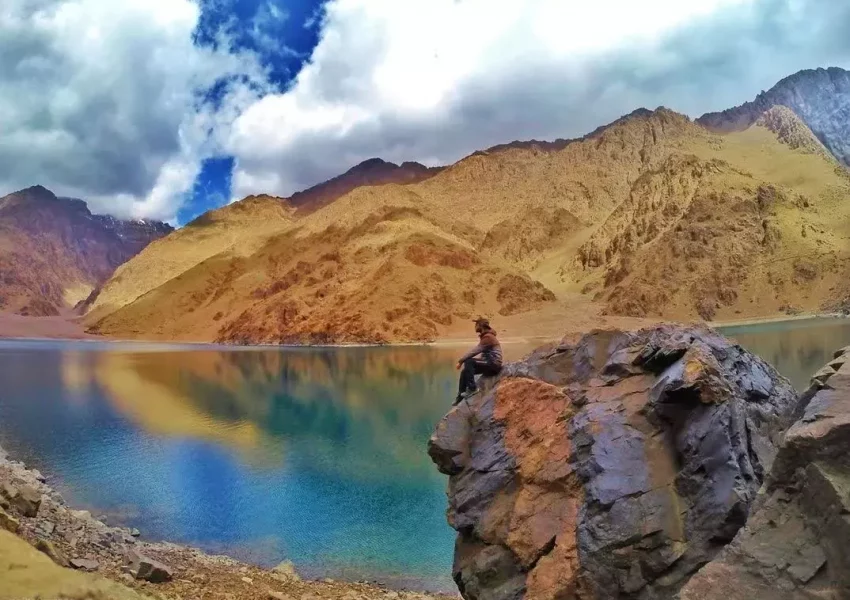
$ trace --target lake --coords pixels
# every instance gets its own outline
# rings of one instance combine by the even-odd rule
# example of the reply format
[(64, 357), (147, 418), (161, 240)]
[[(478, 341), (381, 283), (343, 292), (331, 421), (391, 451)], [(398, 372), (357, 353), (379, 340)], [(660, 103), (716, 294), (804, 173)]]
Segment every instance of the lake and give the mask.
[[(71, 505), (107, 515), (109, 523), (139, 528), (146, 539), (167, 539), (269, 566), (289, 558), (304, 576), (377, 581), (390, 585), (437, 591), (455, 591), (450, 576), (454, 535), (445, 522), (445, 477), (436, 472), (425, 452), (427, 438), (455, 395), (457, 348), (425, 347), (302, 349), (259, 348), (255, 349), (89, 342), (0, 341), (0, 443), (14, 456), (41, 470)], [(775, 365), (801, 389), (838, 347), (850, 344), (850, 320), (810, 320), (724, 329), (725, 333)], [(507, 358), (518, 358), (533, 348), (526, 345), (505, 345)]]

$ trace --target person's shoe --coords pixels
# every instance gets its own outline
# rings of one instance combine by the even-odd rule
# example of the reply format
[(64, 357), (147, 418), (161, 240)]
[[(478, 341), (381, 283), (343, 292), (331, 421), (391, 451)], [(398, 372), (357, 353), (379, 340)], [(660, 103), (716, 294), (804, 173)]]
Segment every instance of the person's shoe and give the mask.
[(467, 399), (477, 393), (477, 388), (468, 390), (458, 395), (454, 403), (456, 405), (462, 401)]

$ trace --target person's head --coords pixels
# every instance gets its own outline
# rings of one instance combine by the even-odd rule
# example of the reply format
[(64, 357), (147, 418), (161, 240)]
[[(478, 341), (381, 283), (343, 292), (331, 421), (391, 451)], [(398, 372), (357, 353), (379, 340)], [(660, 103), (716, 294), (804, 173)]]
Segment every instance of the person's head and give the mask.
[(484, 317), (480, 317), (474, 320), (475, 328), (476, 333), (480, 335), (481, 334), (490, 329), (489, 319), (483, 318)]

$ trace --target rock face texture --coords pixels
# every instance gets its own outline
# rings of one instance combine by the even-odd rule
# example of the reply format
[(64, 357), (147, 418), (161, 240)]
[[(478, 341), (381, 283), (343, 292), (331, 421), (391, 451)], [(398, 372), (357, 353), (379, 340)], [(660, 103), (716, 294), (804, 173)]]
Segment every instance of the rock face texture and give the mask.
[(696, 570), (713, 559), (743, 526), (764, 477), (773, 463), (782, 432), (792, 420), (797, 397), (789, 382), (762, 361), (709, 329), (665, 325), (637, 332), (595, 331), (577, 340), (539, 350), (524, 361), (507, 366), (497, 382), (485, 382), (483, 391), (452, 409), (439, 424), (429, 443), (429, 453), (441, 472), (448, 474), (449, 524), (458, 531), (453, 575), (464, 598), (478, 600), (521, 598), (673, 598)]
[(696, 122), (712, 130), (724, 132), (744, 130), (758, 120), (762, 114), (777, 105), (790, 108), (804, 121), (836, 158), (846, 165), (850, 165), (850, 72), (834, 67), (827, 69), (803, 70), (782, 80), (769, 90), (758, 95), (753, 101), (725, 111), (703, 115)]
[(770, 598), (774, 600), (793, 600), (807, 598), (832, 599), (850, 598), (850, 448), (850, 346), (837, 352), (833, 361), (815, 375), (810, 389), (801, 398), (800, 418), (787, 432), (772, 469), (754, 505), (747, 524), (718, 558), (699, 571), (682, 591), (682, 600)]
[(54, 316), (86, 299), (93, 289), (110, 277), (117, 267), (131, 258), (152, 242), (170, 233), (173, 227), (157, 221), (124, 221), (108, 216), (92, 214), (84, 201), (58, 197), (40, 185), (0, 198), (0, 309), (26, 316)]

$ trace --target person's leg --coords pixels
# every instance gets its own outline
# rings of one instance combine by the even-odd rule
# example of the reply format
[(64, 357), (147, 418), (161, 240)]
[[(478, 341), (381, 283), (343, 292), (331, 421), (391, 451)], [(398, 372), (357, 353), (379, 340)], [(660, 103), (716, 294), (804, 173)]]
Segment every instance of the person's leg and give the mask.
[(463, 363), (463, 367), (460, 374), (458, 397), (460, 396), (469, 390), (475, 388), (475, 382), (474, 377), (476, 370), (476, 361), (473, 359), (468, 359)]

